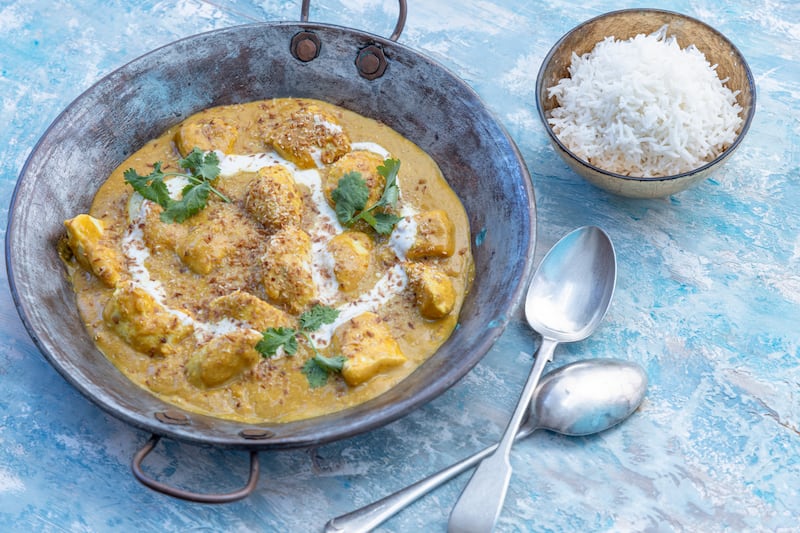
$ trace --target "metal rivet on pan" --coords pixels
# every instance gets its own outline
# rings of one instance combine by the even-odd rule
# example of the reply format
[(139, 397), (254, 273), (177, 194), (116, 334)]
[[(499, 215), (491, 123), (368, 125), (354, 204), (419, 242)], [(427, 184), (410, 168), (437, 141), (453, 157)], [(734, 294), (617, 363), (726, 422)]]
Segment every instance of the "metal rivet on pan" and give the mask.
[(356, 65), (361, 76), (370, 80), (375, 79), (383, 75), (387, 66), (387, 61), (382, 49), (375, 45), (370, 45), (360, 50), (356, 59)]
[(303, 62), (308, 62), (318, 57), (321, 47), (320, 39), (312, 32), (303, 31), (294, 35), (291, 42), (291, 54), (297, 59)]
[(178, 425), (188, 425), (190, 421), (189, 417), (179, 411), (173, 410), (169, 410), (161, 412), (156, 412), (154, 416), (158, 420), (163, 423), (167, 424)]
[(274, 433), (268, 430), (253, 428), (241, 430), (239, 434), (242, 438), (250, 440), (254, 440), (267, 439), (274, 437)]

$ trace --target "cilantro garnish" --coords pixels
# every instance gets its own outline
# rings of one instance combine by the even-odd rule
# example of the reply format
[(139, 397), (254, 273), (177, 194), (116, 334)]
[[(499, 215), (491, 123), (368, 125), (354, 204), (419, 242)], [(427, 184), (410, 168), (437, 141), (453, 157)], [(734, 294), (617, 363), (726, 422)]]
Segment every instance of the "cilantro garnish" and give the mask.
[(306, 361), (302, 369), (302, 371), (306, 376), (311, 388), (316, 388), (326, 384), (330, 373), (335, 372), (341, 372), (347, 359), (342, 356), (338, 356), (330, 358), (317, 353), (314, 357)]
[[(162, 162), (156, 162), (153, 166), (153, 170), (148, 176), (141, 176), (132, 168), (124, 171), (124, 180), (131, 185), (133, 189), (147, 199), (159, 204), (163, 209), (160, 217), (163, 222), (182, 222), (196, 214), (206, 206), (209, 195), (213, 193), (226, 202), (231, 200), (211, 185), (220, 173), (219, 159), (215, 152), (204, 153), (196, 147), (184, 158), (179, 160), (179, 165), (190, 172), (186, 173), (176, 172), (163, 172), (161, 168)], [(170, 176), (183, 176), (190, 182), (183, 188), (181, 199), (175, 200), (170, 197), (164, 178)]]
[(403, 218), (385, 211), (382, 209), (394, 207), (399, 197), (399, 188), (397, 184), (397, 175), (400, 165), (400, 161), (396, 159), (386, 159), (381, 166), (377, 167), (378, 173), (385, 178), (384, 190), (379, 200), (371, 206), (367, 207), (369, 192), (367, 185), (359, 172), (348, 172), (339, 180), (337, 188), (331, 192), (338, 220), (341, 224), (350, 227), (359, 220), (365, 220), (377, 233), (385, 235), (390, 234), (395, 224)]
[(323, 306), (318, 304), (313, 307), (308, 311), (299, 316), (299, 320), (301, 328), (306, 331), (315, 331), (325, 324), (332, 324), (338, 317), (339, 311), (333, 308), (327, 306)]
[(339, 315), (339, 311), (333, 308), (317, 304), (299, 317), (299, 329), (285, 327), (277, 328), (269, 328), (262, 333), (262, 338), (257, 344), (255, 348), (263, 357), (268, 358), (276, 355), (277, 351), (282, 348), (287, 355), (295, 355), (298, 348), (298, 336), (304, 339), (315, 355), (302, 366), (302, 372), (306, 375), (310, 388), (316, 388), (326, 385), (330, 372), (341, 372), (347, 359), (342, 356), (326, 357), (318, 351), (309, 334), (325, 324), (332, 324)]
[(255, 347), (263, 356), (268, 357), (274, 356), (282, 346), (284, 351), (287, 355), (294, 355), (298, 347), (296, 336), (299, 332), (293, 328), (282, 327), (280, 328), (270, 328), (262, 332), (262, 338)]

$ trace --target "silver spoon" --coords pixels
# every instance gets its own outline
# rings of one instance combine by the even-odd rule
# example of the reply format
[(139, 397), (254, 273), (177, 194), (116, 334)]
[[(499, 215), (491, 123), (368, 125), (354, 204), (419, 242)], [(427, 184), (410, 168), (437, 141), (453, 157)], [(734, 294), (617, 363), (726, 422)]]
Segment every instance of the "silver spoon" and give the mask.
[[(569, 436), (579, 436), (593, 434), (607, 429), (624, 420), (636, 410), (645, 396), (647, 377), (641, 366), (631, 362), (613, 359), (592, 359), (568, 364), (546, 375), (538, 385), (528, 416), (517, 434), (516, 439), (523, 439), (538, 429), (545, 429)], [(361, 533), (371, 530), (422, 496), (472, 467), (490, 454), (497, 448), (496, 444), (429, 477), (357, 510), (330, 520), (324, 529), (328, 533)]]
[(556, 243), (543, 259), (532, 279), (526, 298), (525, 313), (529, 325), (542, 336), (542, 341), (537, 351), (534, 364), (517, 405), (496, 451), (481, 462), (466, 485), (450, 515), (448, 529), (449, 533), (478, 532), (492, 532), (503, 505), (512, 471), (509, 459), (510, 450), (540, 378), (545, 364), (552, 359), (554, 350), (558, 343), (583, 340), (597, 328), (610, 303), (616, 283), (616, 260), (613, 246), (605, 231), (593, 226), (585, 226), (572, 231)]

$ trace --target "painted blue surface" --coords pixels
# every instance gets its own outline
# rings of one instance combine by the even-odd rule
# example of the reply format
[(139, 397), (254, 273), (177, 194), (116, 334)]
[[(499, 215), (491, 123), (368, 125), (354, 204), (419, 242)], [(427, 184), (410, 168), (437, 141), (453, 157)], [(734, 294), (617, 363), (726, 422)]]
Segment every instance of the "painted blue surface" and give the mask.
[[(595, 437), (570, 438), (541, 431), (516, 447), (511, 460), (515, 470), (499, 529), (503, 531), (791, 531), (800, 529), (800, 93), (800, 3), (768, 0), (677, 0), (644, 4), (687, 13), (716, 27), (733, 40), (750, 63), (758, 88), (758, 114), (741, 148), (718, 174), (693, 189), (662, 200), (628, 200), (594, 189), (569, 170), (549, 146), (533, 105), (534, 80), (541, 60), (556, 40), (574, 25), (603, 12), (634, 6), (620, 1), (468, 0), (457, 2), (411, 0), (402, 42), (445, 64), (474, 87), (517, 142), (533, 176), (539, 214), (538, 262), (552, 243), (578, 225), (601, 225), (614, 240), (619, 260), (619, 278), (614, 302), (600, 329), (589, 340), (559, 347), (552, 367), (586, 357), (615, 356), (640, 362), (650, 374), (648, 397), (639, 412), (621, 426)], [(433, 402), (390, 425), (358, 437), (312, 449), (261, 454), (262, 478), (254, 496), (224, 507), (185, 503), (147, 490), (130, 476), (130, 458), (149, 436), (114, 419), (80, 396), (48, 365), (27, 336), (13, 306), (3, 270), (0, 303), (0, 531), (318, 531), (329, 518), (350, 511), (472, 453), (500, 436), (523, 384), (537, 340), (518, 316), (485, 359), (461, 382)], [(194, 0), (133, 2), (1, 0), (0, 15), (0, 221), (5, 229), (9, 201), (23, 162), (50, 122), (82, 91), (120, 65), (156, 47), (186, 35), (253, 21), (299, 19), (299, 1)], [(212, 491), (233, 489), (246, 477), (247, 454), (166, 441), (147, 459), (147, 469), (168, 483)], [(395, 25), (396, 2), (323, 0), (312, 4), (311, 19), (388, 35)], [(383, 531), (444, 531), (447, 516), (466, 479), (464, 475), (385, 523)]]

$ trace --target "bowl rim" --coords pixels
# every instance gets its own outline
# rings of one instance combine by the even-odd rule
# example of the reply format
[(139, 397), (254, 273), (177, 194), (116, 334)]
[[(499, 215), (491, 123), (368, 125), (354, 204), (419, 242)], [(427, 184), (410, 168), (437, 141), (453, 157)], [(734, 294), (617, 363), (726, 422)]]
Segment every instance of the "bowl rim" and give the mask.
[[(718, 30), (703, 21), (682, 13), (668, 10), (653, 8), (628, 8), (608, 12), (591, 18), (575, 26), (565, 33), (551, 48), (541, 63), (537, 76), (535, 90), (537, 112), (550, 139), (554, 143), (576, 163), (605, 177), (645, 183), (678, 180), (691, 177), (705, 172), (720, 163), (732, 154), (744, 138), (754, 118), (756, 107), (756, 86), (752, 72), (744, 56), (731, 40)], [(650, 177), (619, 174), (596, 166), (578, 156), (567, 147), (554, 132), (549, 123), (542, 105), (544, 74), (556, 51), (568, 37), (578, 30), (603, 19), (641, 12), (656, 13), (692, 21), (720, 37), (730, 48), (740, 61), (743, 67), (751, 95), (751, 102), (740, 130), (733, 142), (715, 158), (699, 167), (682, 173), (665, 176), (656, 176)]]

